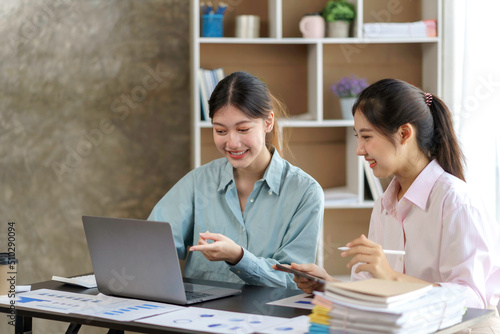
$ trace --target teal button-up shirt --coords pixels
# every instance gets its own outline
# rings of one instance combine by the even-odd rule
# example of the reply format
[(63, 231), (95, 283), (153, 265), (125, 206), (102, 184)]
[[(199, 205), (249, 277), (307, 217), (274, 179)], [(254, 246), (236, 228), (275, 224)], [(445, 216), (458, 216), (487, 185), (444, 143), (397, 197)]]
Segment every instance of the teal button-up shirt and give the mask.
[(262, 179), (256, 182), (246, 204), (245, 211), (241, 212), (232, 166), (226, 158), (217, 159), (186, 174), (157, 204), (150, 215), (148, 220), (169, 222), (172, 226), (179, 258), (184, 259), (190, 246), (197, 243), (199, 233), (208, 231), (225, 235), (242, 247), (244, 252), (243, 258), (235, 266), (222, 261), (208, 261), (201, 252), (191, 252), (187, 258), (184, 270), (184, 277), (279, 287), (296, 288), (292, 274), (272, 270), (272, 265), (278, 263), (313, 263), (315, 259), (324, 210), (324, 195), (321, 187), (312, 177), (280, 157), (275, 150), (272, 159)]

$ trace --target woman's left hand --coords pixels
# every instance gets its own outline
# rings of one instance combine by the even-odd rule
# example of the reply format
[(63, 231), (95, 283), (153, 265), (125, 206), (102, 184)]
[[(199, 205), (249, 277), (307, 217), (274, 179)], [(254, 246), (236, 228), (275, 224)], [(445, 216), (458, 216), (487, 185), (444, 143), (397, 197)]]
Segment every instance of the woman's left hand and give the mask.
[[(189, 251), (200, 251), (209, 261), (225, 261), (234, 265), (238, 263), (243, 256), (243, 249), (231, 239), (219, 233), (211, 233), (207, 231), (199, 234), (200, 236), (197, 245), (191, 246)], [(213, 240), (213, 243), (208, 243), (207, 240)]]
[(391, 280), (395, 280), (398, 274), (389, 264), (383, 250), (382, 246), (370, 240), (363, 235), (360, 237), (350, 242), (345, 246), (351, 248), (341, 253), (342, 258), (343, 257), (353, 256), (352, 257), (347, 265), (348, 268), (352, 268), (356, 264), (361, 263), (356, 267), (355, 272), (358, 273), (364, 271), (369, 273), (373, 276), (371, 277)]

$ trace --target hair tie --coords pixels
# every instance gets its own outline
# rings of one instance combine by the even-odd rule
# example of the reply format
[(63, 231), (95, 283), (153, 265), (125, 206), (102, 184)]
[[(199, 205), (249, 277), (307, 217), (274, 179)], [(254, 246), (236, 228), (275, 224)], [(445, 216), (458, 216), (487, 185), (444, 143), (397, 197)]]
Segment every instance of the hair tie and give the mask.
[(432, 94), (428, 93), (425, 93), (424, 96), (425, 101), (426, 105), (430, 106), (431, 105), (433, 101), (433, 97)]

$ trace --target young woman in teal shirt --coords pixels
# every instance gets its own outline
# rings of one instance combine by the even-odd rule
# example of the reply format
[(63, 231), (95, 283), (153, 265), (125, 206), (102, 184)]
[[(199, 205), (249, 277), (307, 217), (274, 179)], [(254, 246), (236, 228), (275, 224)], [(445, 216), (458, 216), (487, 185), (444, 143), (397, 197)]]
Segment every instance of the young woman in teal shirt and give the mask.
[(182, 178), (157, 204), (150, 215), (149, 220), (169, 222), (173, 227), (179, 259), (187, 257), (184, 272), (185, 277), (279, 287), (297, 287), (291, 274), (273, 270), (272, 265), (278, 263), (290, 263), (294, 261), (303, 263), (314, 262), (324, 212), (324, 195), (321, 187), (314, 179), (299, 168), (292, 165), (280, 156), (280, 141), (276, 118), (283, 110), (270, 93), (265, 83), (246, 72), (235, 72), (226, 77), (217, 85), (209, 101), (210, 116), (213, 126), (214, 143), (224, 157), (194, 169)]

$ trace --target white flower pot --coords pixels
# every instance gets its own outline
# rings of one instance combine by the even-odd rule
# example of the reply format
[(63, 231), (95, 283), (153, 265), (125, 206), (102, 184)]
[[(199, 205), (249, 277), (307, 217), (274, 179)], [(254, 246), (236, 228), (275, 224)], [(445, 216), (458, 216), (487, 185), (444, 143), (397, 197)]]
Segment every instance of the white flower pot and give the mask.
[(349, 33), (350, 23), (347, 21), (335, 21), (333, 22), (328, 22), (328, 37), (339, 38), (344, 38), (349, 37)]
[(343, 118), (344, 119), (352, 120), (353, 119), (352, 110), (353, 105), (355, 102), (357, 98), (355, 97), (342, 97), (344, 98), (340, 98), (340, 102), (341, 110)]

